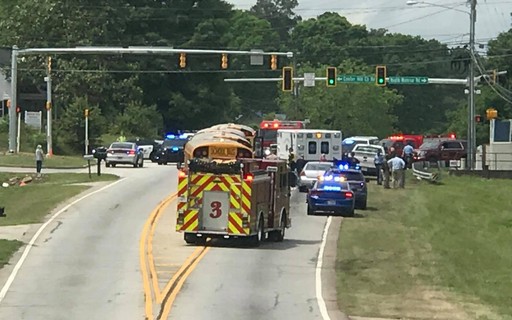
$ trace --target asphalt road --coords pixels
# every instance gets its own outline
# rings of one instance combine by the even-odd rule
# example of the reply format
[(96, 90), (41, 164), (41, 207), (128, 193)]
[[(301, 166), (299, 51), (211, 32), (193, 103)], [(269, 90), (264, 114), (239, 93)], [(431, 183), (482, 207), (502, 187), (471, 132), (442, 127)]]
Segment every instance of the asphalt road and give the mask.
[(307, 217), (306, 212), (305, 195), (294, 192), (292, 196), (292, 228), (288, 229), (283, 243), (264, 242), (259, 248), (245, 248), (233, 247), (232, 243), (213, 244), (213, 246), (190, 275), (175, 301), (171, 311), (169, 319), (181, 320), (192, 319), (226, 320), (253, 319), (276, 319), (283, 320), (287, 319), (300, 320), (322, 319), (319, 309), (315, 292), (315, 268), (323, 231), (326, 221), (326, 217)]
[[(52, 223), (41, 235), (23, 265), (4, 299), (0, 304), (0, 319), (58, 320), (123, 319), (144, 319), (144, 306), (139, 257), (139, 241), (142, 228), (146, 219), (159, 202), (176, 189), (177, 178), (175, 166), (160, 166), (146, 162), (144, 168), (121, 167), (113, 168), (102, 168), (104, 172), (116, 173), (127, 178), (117, 184), (74, 205)], [(0, 288), (3, 284), (5, 279), (0, 279)]]

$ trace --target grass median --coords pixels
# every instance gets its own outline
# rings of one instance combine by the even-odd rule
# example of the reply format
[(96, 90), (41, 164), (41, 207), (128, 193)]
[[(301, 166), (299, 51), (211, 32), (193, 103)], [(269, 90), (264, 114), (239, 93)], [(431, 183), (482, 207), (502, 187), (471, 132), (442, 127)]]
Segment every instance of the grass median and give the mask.
[(373, 184), (370, 189), (369, 208), (361, 218), (344, 219), (339, 239), (337, 265), (337, 288), (340, 308), (349, 315), (372, 317), (428, 319), (512, 319), (512, 287), (510, 283), (510, 267), (512, 263), (512, 217), (510, 210), (512, 203), (509, 193), (510, 180), (489, 180), (467, 177), (445, 177), (442, 185), (431, 185), (411, 180), (404, 190), (384, 189)]
[[(62, 156), (54, 155), (44, 159), (43, 166), (43, 171), (45, 167), (46, 168), (81, 168), (87, 166), (87, 161), (81, 156)], [(7, 154), (9, 153), (0, 155), (0, 166), (9, 167), (33, 167), (35, 171), (35, 155), (31, 153)]]
[[(0, 187), (0, 206), (4, 208), (6, 216), (0, 218), (0, 226), (25, 224), (42, 222), (45, 216), (60, 204), (91, 187), (83, 184), (93, 182), (117, 180), (120, 177), (110, 174), (103, 174), (100, 176), (93, 175), (90, 179), (88, 174), (76, 173), (54, 173), (52, 174), (44, 174), (40, 180), (34, 180), (24, 186), (15, 185), (7, 187)], [(0, 268), (8, 261), (12, 254), (18, 250), (22, 243), (17, 241), (2, 240), (0, 232)], [(22, 178), (27, 174), (5, 173), (0, 173), (0, 184), (6, 182), (15, 177)]]

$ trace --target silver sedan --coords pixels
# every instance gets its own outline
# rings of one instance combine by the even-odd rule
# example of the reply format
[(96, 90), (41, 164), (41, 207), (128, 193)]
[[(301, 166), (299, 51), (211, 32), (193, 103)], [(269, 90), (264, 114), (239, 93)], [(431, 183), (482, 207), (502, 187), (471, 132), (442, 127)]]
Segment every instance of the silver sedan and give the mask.
[(118, 164), (124, 164), (133, 165), (134, 168), (139, 167), (143, 167), (144, 157), (143, 149), (137, 146), (137, 144), (129, 142), (113, 142), (107, 151), (106, 164), (107, 167), (114, 167)]

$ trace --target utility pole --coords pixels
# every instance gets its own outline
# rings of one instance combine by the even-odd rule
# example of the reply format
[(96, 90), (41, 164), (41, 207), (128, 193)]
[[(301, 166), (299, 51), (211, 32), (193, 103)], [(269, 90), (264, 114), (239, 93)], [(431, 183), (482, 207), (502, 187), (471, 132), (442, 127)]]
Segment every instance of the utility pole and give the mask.
[(17, 128), (16, 143), (17, 141), (16, 149), (16, 153), (19, 153), (20, 151), (20, 145), (21, 127), (21, 111), (19, 107), (15, 107), (13, 111), (14, 114), (17, 115)]
[(53, 155), (52, 138), (52, 91), (51, 70), (51, 66), (52, 58), (48, 56), (47, 63), (47, 77), (44, 78), (47, 83), (47, 100), (46, 104), (47, 116), (47, 152), (50, 157)]
[(18, 48), (17, 46), (13, 46), (11, 58), (11, 107), (9, 111), (9, 152), (14, 153), (17, 149), (17, 115), (15, 110), (18, 104), (17, 101), (17, 64)]
[(475, 34), (476, 12), (476, 6), (477, 0), (468, 0), (471, 8), (470, 13), (470, 37), (469, 44), (470, 50), (469, 83), (469, 94), (468, 117), (468, 148), (467, 161), (468, 159), (467, 168), (469, 170), (473, 170), (475, 167), (476, 134), (475, 117), (476, 112), (475, 101), (475, 51)]
[(85, 121), (85, 144), (84, 142), (85, 148), (85, 153), (83, 154), (87, 155), (88, 154), (89, 144), (89, 132), (88, 123), (89, 113), (89, 109), (85, 109), (84, 111)]

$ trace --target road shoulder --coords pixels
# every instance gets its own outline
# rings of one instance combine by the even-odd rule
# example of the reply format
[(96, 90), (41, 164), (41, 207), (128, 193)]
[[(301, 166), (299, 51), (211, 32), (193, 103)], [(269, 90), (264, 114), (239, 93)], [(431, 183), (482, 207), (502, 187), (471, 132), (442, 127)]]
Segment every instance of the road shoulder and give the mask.
[(337, 300), (337, 295), (336, 282), (337, 284), (336, 270), (337, 248), (339, 235), (343, 219), (342, 217), (332, 217), (332, 221), (328, 231), (327, 236), (323, 259), (322, 278), (322, 293), (330, 319), (333, 320), (350, 320), (350, 318), (340, 310)]

